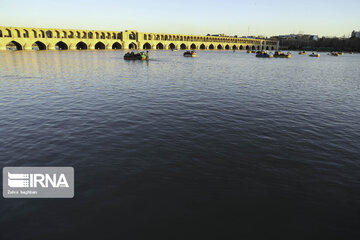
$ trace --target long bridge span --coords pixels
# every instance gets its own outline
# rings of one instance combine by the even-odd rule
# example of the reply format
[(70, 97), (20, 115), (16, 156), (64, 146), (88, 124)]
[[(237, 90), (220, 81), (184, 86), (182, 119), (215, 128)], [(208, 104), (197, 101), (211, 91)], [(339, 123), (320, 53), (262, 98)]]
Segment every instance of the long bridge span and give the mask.
[(135, 30), (117, 31), (76, 30), (72, 29), (34, 28), (12, 27), (0, 27), (0, 50), (71, 50), (126, 49), (135, 49), (139, 50), (150, 49), (167, 50), (174, 49), (191, 50), (189, 49), (200, 50), (273, 50), (278, 49), (278, 42), (273, 40), (246, 38), (219, 36), (186, 35), (178, 34), (151, 33), (139, 32)]

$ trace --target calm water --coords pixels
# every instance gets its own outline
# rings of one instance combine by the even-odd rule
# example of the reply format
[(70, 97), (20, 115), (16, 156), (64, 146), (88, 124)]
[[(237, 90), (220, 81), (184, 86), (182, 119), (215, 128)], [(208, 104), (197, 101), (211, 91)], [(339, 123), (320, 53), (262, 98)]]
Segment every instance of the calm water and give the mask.
[(182, 52), (150, 52), (150, 62), (127, 62), (123, 60), (124, 51), (62, 52), (0, 52), (0, 167), (11, 166), (73, 166), (75, 170), (75, 199), (0, 199), (0, 239), (154, 239), (359, 239), (360, 203), (360, 55), (328, 56), (323, 53), (320, 59), (294, 54), (292, 59), (257, 59), (254, 55), (243, 52), (199, 52), (196, 59), (182, 57)]

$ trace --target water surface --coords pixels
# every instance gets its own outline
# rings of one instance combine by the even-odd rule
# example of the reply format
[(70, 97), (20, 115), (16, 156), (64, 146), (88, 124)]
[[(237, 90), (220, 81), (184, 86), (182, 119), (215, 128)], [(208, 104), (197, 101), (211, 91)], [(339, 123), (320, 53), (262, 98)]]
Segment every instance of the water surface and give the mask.
[(0, 52), (0, 166), (73, 166), (75, 170), (75, 199), (0, 199), (0, 239), (115, 239), (177, 239), (358, 239), (360, 235), (357, 229), (360, 221), (360, 54), (329, 57), (323, 53), (319, 59), (293, 54), (293, 59), (259, 59), (245, 52), (199, 51), (197, 58), (183, 58), (182, 52), (152, 51), (149, 62), (123, 61), (124, 51), (46, 51), (42, 52)]

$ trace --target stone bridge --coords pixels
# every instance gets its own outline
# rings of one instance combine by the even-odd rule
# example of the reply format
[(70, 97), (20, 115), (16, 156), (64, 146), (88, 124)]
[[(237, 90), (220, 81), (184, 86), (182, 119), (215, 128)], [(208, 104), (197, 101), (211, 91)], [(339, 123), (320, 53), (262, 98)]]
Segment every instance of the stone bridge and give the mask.
[(135, 49), (139, 50), (148, 49), (169, 50), (174, 49), (191, 50), (189, 49), (200, 50), (245, 50), (249, 49), (254, 50), (274, 50), (278, 48), (278, 42), (272, 40), (218, 36), (185, 35), (177, 34), (149, 33), (139, 32), (134, 30), (118, 31), (106, 31), (86, 30), (35, 28), (11, 27), (0, 27), (0, 50), (77, 50), (118, 49)]

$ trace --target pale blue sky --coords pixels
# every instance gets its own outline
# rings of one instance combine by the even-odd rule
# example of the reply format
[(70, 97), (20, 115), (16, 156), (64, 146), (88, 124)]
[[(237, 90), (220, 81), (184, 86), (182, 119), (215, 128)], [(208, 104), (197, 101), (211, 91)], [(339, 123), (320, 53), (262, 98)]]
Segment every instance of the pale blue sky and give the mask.
[(352, 30), (360, 30), (360, 0), (344, 0), (340, 1), (326, 0), (302, 0), (293, 1), (277, 0), (267, 1), (263, 0), (247, 1), (224, 0), (220, 1), (190, 0), (167, 1), (163, 0), (154, 1), (148, 0), (117, 1), (113, 0), (56, 0), (35, 0), (31, 1), (25, 0), (8, 1), (0, 0), (0, 26), (15, 26), (61, 28), (68, 28), (96, 30), (116, 30), (120, 31), (129, 29), (147, 32), (158, 32), (192, 34), (223, 33), (242, 36), (247, 34), (250, 27), (250, 35), (263, 35), (268, 36), (301, 32), (326, 36), (336, 36), (349, 35)]

